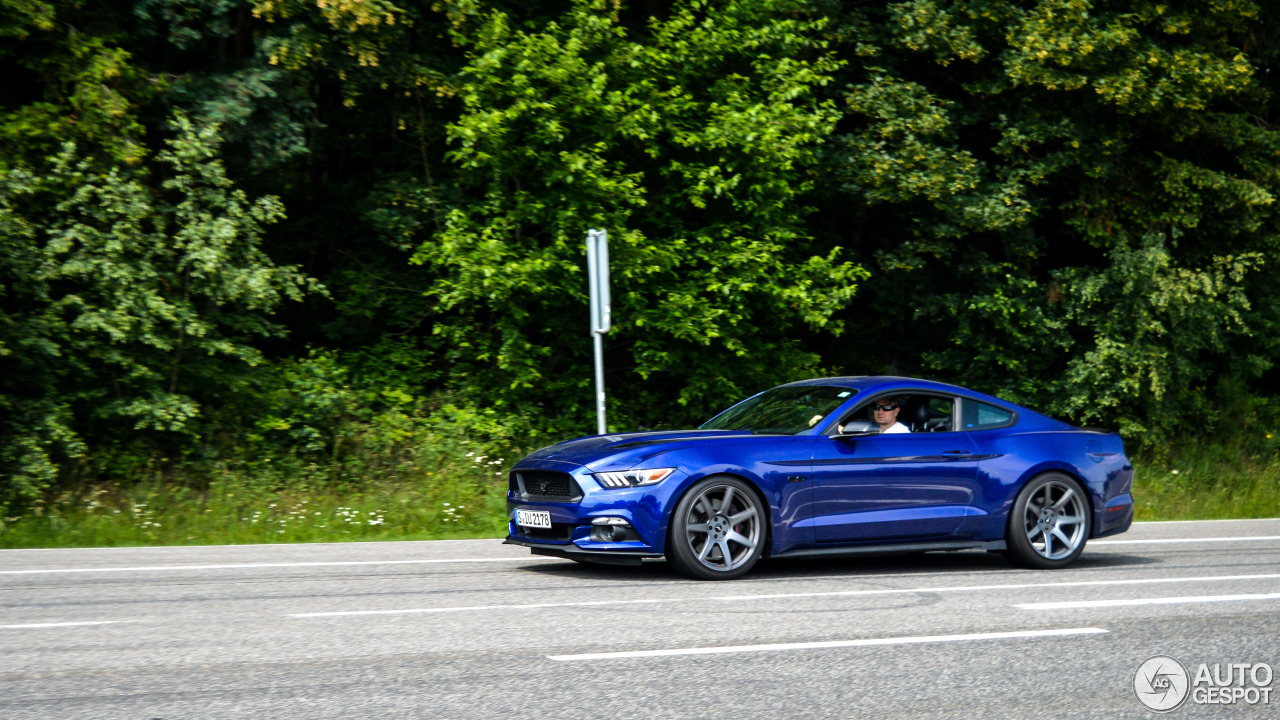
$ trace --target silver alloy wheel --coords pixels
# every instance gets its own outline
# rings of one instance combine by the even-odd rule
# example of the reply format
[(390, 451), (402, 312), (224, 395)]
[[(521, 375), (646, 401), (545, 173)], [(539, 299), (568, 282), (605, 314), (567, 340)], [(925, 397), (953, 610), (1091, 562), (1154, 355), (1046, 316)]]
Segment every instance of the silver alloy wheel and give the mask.
[(1080, 496), (1073, 487), (1061, 481), (1051, 480), (1034, 490), (1034, 495), (1027, 500), (1024, 516), (1024, 529), (1031, 547), (1038, 555), (1049, 560), (1060, 560), (1071, 556), (1080, 546), (1085, 539), (1087, 514)]
[(685, 523), (686, 541), (694, 556), (703, 566), (717, 572), (727, 572), (740, 567), (752, 557), (761, 537), (760, 513), (754, 498), (747, 493), (731, 485), (715, 484), (703, 489), (690, 505)]

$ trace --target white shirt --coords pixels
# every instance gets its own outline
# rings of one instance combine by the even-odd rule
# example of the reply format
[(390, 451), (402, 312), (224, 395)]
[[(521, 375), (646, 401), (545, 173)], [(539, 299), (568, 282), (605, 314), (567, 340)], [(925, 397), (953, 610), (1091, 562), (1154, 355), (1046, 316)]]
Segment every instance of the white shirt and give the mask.
[(895, 422), (893, 425), (886, 429), (881, 430), (881, 434), (909, 433), (911, 432), (908, 427), (899, 422)]

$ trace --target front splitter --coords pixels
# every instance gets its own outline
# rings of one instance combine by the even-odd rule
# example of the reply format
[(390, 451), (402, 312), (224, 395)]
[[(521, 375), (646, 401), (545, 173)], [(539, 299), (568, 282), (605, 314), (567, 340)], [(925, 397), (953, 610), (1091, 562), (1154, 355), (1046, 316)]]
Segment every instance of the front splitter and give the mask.
[(571, 543), (566, 545), (552, 545), (533, 543), (508, 536), (503, 543), (507, 544), (528, 547), (532, 554), (565, 558), (582, 562), (618, 565), (640, 565), (644, 559), (660, 559), (664, 555), (657, 553), (626, 551), (601, 551), (585, 550)]

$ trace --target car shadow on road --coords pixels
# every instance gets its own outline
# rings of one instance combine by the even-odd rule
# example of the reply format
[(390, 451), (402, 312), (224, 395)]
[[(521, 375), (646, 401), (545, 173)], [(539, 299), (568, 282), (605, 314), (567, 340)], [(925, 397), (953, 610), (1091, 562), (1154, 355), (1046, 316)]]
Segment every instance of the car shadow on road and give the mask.
[[(1028, 572), (1013, 566), (999, 554), (979, 551), (959, 551), (810, 559), (790, 558), (764, 559), (743, 579), (801, 579), (813, 577), (830, 578), (834, 576), (867, 577), (890, 574), (957, 574), (989, 571), (993, 573)], [(647, 582), (685, 579), (664, 561), (646, 561), (642, 566), (581, 563), (566, 560), (562, 562), (539, 562), (524, 566), (522, 570), (557, 577), (606, 580), (622, 582)], [(1154, 557), (1116, 553), (1092, 554), (1087, 551), (1069, 567), (1075, 570), (1093, 570), (1128, 566), (1162, 564), (1164, 560)]]

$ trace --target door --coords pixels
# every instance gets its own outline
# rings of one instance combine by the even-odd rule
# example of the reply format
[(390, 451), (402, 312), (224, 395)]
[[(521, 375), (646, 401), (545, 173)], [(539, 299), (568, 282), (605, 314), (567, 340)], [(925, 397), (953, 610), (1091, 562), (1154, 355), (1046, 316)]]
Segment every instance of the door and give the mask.
[(817, 542), (843, 542), (940, 537), (958, 530), (976, 493), (976, 447), (965, 432), (922, 432), (878, 435), (841, 439), (820, 435), (814, 445), (812, 469), (814, 511), (811, 520)]

